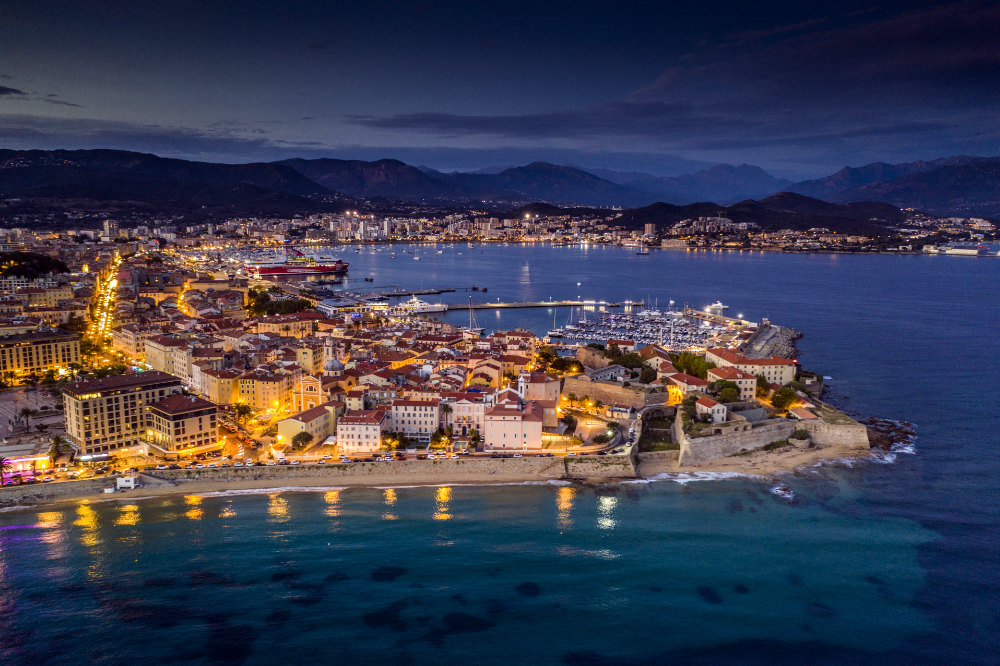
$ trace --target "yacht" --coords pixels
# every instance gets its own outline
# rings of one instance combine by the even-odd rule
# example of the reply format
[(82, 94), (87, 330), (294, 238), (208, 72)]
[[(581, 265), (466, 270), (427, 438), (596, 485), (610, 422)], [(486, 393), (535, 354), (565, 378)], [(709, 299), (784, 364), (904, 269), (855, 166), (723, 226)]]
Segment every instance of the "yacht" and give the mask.
[(390, 313), (400, 315), (408, 315), (428, 313), (441, 312), (447, 311), (447, 305), (443, 303), (432, 304), (421, 300), (413, 295), (410, 299), (399, 304), (390, 309)]

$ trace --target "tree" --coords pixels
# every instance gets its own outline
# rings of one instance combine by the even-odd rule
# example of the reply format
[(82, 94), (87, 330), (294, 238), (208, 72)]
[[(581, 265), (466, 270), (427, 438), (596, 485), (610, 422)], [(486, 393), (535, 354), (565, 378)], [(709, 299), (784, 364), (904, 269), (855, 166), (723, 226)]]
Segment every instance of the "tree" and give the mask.
[(5, 484), (5, 473), (13, 468), (8, 458), (0, 457), (0, 488)]
[(250, 417), (253, 413), (252, 408), (248, 404), (240, 403), (235, 406), (234, 410), (237, 420), (241, 420), (244, 421)]
[(29, 427), (30, 419), (34, 412), (29, 407), (23, 407), (18, 413), (25, 426), (26, 431)]
[(313, 442), (313, 434), (304, 431), (296, 434), (292, 439), (292, 444), (294, 448), (299, 450), (307, 448)]
[(443, 430), (439, 429), (430, 437), (430, 448), (443, 448), (447, 445), (449, 440), (446, 434)]
[(442, 416), (446, 416), (452, 413), (453, 409), (451, 405), (447, 403), (440, 404), (440, 412)]
[(474, 446), (478, 446), (481, 440), (481, 437), (477, 429), (473, 429), (469, 431), (469, 437), (470, 443)]
[(770, 389), (770, 385), (767, 379), (762, 375), (758, 374), (756, 377), (756, 395), (759, 397), (764, 397), (769, 393)]
[(776, 391), (771, 397), (771, 403), (776, 409), (783, 410), (790, 406), (796, 399), (796, 393), (792, 388), (786, 386)]
[(657, 377), (657, 372), (652, 368), (648, 366), (644, 366), (641, 371), (639, 378), (641, 382), (647, 384), (651, 383), (655, 381)]
[(572, 393), (567, 394), (567, 398), (572, 406), (576, 401), (577, 403), (578, 398), (576, 394), (571, 392)]
[(729, 387), (725, 387), (718, 393), (719, 400), (724, 403), (738, 402), (739, 398), (739, 391), (737, 388)]

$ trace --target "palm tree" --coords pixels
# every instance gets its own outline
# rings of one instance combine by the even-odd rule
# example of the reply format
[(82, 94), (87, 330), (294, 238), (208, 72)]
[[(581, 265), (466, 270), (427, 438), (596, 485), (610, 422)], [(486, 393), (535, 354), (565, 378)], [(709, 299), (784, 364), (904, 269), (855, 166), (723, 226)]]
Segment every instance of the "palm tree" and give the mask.
[(26, 430), (28, 429), (31, 417), (34, 411), (29, 408), (24, 406), (18, 413), (22, 421), (24, 422)]
[(5, 484), (4, 472), (11, 470), (12, 465), (7, 458), (0, 457), (0, 488)]
[(65, 440), (62, 436), (57, 434), (50, 439), (51, 443), (50, 456), (54, 464), (64, 451)]
[(453, 409), (451, 405), (446, 403), (440, 405), (440, 412), (443, 418), (442, 419), (445, 423), (447, 420), (447, 416), (453, 412)]

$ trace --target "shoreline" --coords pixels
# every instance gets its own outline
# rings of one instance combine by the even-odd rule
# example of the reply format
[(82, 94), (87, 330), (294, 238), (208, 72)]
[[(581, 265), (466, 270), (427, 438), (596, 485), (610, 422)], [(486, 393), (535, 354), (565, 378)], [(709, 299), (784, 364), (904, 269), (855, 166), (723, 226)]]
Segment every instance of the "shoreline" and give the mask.
[[(294, 492), (326, 492), (356, 489), (385, 489), (522, 485), (575, 485), (586, 487), (665, 481), (685, 483), (696, 480), (722, 480), (741, 478), (772, 484), (786, 474), (798, 474), (807, 469), (828, 464), (841, 464), (851, 467), (850, 461), (893, 462), (877, 455), (879, 449), (865, 450), (843, 446), (834, 446), (817, 449), (800, 449), (790, 446), (783, 449), (755, 453), (688, 467), (677, 467), (674, 461), (648, 459), (640, 463), (639, 473), (635, 478), (595, 477), (584, 479), (542, 478), (534, 474), (432, 474), (373, 474), (362, 477), (333, 474), (306, 477), (287, 475), (269, 478), (223, 479), (180, 479), (174, 484), (145, 476), (145, 487), (105, 494), (90, 480), (87, 487), (77, 487), (57, 496), (34, 496), (21, 503), (0, 502), (0, 512), (35, 509), (60, 505), (111, 501), (128, 502), (175, 496), (216, 496)], [(909, 453), (913, 451), (904, 449), (890, 451)]]

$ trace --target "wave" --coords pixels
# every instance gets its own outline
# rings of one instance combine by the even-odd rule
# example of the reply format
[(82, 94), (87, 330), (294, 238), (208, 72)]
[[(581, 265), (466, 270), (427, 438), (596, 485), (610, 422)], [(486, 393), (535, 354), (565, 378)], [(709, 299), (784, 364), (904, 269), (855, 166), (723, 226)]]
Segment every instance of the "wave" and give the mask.
[(789, 504), (793, 504), (797, 502), (796, 494), (784, 483), (778, 483), (769, 489), (771, 493), (780, 498), (786, 500)]
[(759, 475), (745, 473), (731, 472), (720, 472), (696, 471), (694, 472), (664, 472), (648, 478), (624, 481), (619, 482), (623, 484), (642, 484), (651, 483), (659, 481), (672, 481), (684, 485), (691, 482), (724, 480), (740, 478), (759, 480), (766, 478)]
[[(444, 481), (440, 482), (432, 482), (423, 484), (391, 485), (370, 486), (370, 488), (384, 490), (392, 489), (395, 490), (402, 489), (425, 488), (450, 487), (481, 487), (504, 486), (570, 486), (575, 485), (574, 482), (560, 479), (550, 479), (548, 480), (540, 480), (513, 482), (482, 482), (462, 483), (448, 482)], [(368, 486), (358, 486), (359, 490)]]
[(269, 495), (286, 492), (319, 492), (342, 491), (347, 489), (347, 487), (339, 486), (279, 486), (281, 487), (241, 489), (232, 489), (228, 490), (185, 493), (191, 495), (203, 497), (213, 497), (243, 495), (257, 495), (264, 494)]

